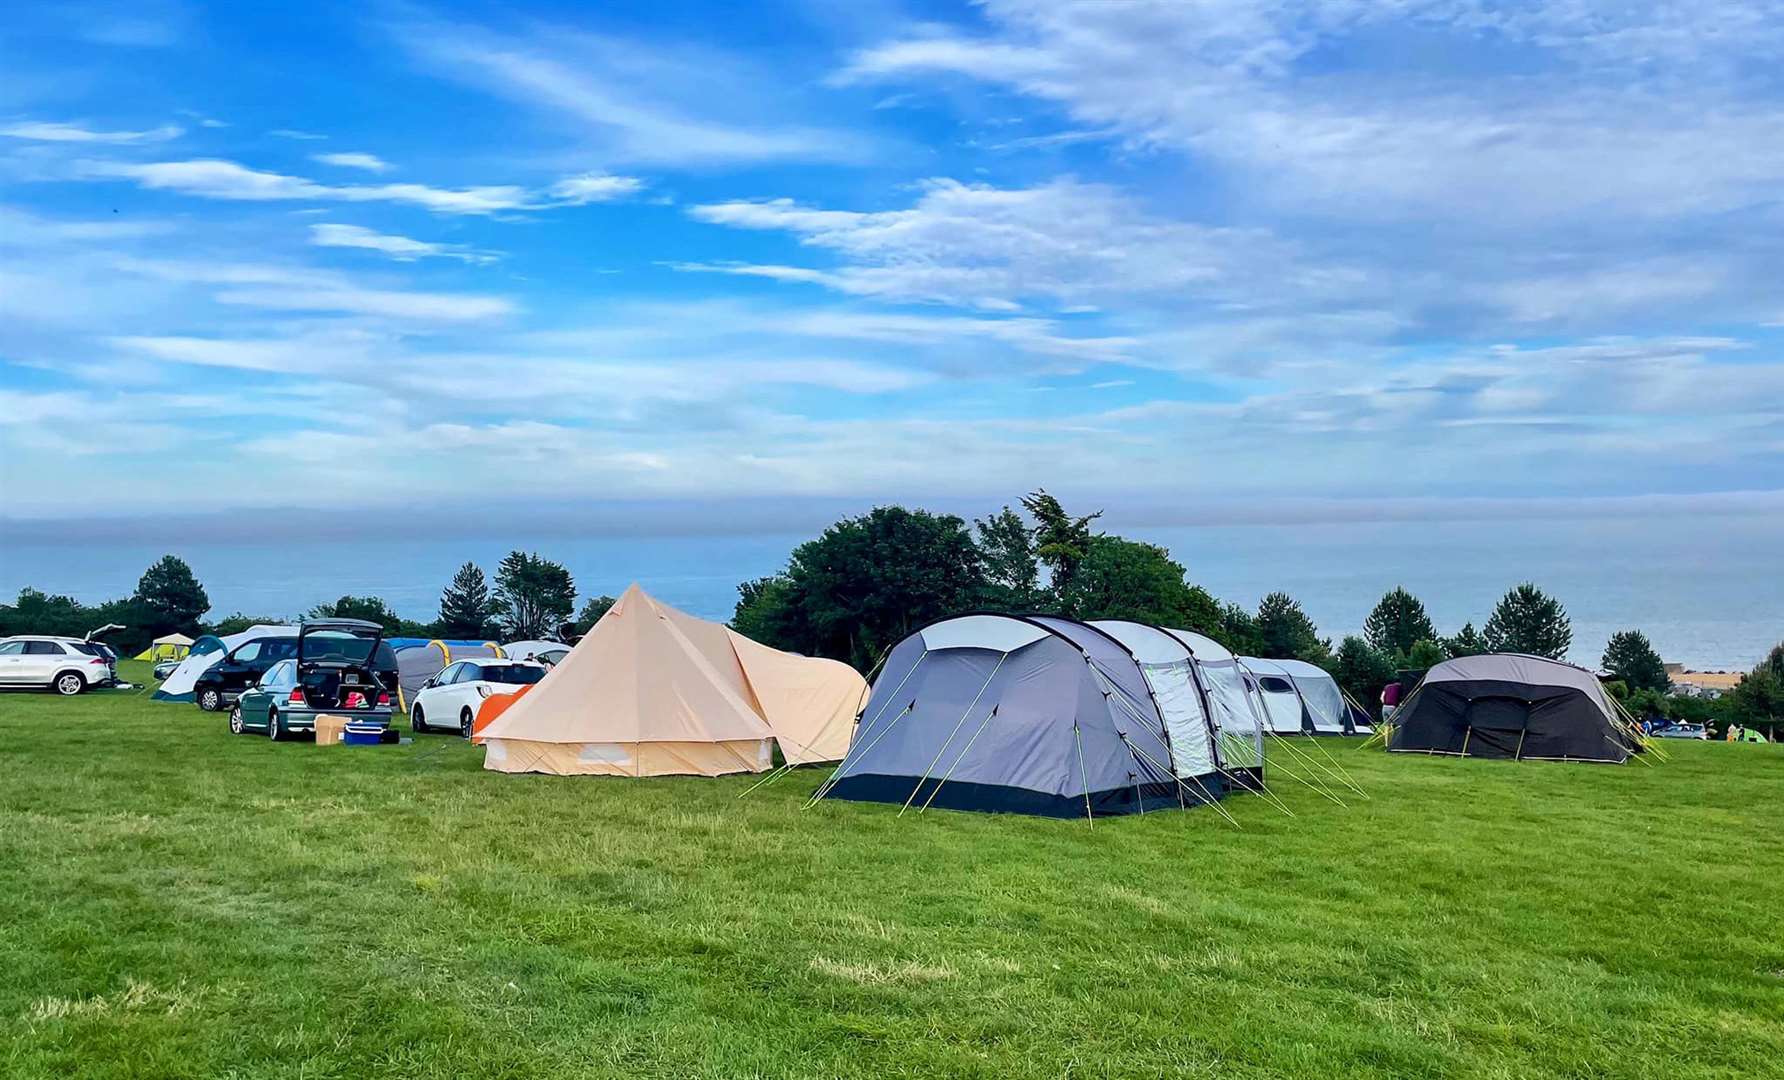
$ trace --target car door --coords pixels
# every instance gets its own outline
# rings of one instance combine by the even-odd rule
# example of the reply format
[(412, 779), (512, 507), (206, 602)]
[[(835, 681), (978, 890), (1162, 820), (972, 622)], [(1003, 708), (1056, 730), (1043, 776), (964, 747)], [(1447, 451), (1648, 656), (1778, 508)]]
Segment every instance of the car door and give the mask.
[(418, 695), (417, 701), (429, 723), (444, 724), (447, 718), (457, 715), (452, 703), (452, 683), (463, 666), (462, 662), (450, 664), (435, 675)]
[(25, 648), (27, 643), (23, 641), (10, 641), (0, 644), (0, 683), (19, 683), (24, 681)]
[(244, 692), (242, 697), (244, 726), (260, 731), (265, 731), (269, 725), (271, 710), (284, 703), (296, 685), (295, 660), (286, 660), (277, 663), (270, 667), (253, 688)]
[(48, 685), (58, 672), (70, 663), (61, 643), (49, 641), (27, 641), (25, 647), (23, 664), (21, 668), (22, 682)]
[(482, 677), (481, 666), (475, 662), (468, 661), (458, 664), (459, 669), (451, 686), (451, 707), (449, 715), (440, 717), (442, 721), (456, 726), (460, 721), (460, 714), (466, 708), (472, 709), (474, 714), (478, 698), (477, 687)]

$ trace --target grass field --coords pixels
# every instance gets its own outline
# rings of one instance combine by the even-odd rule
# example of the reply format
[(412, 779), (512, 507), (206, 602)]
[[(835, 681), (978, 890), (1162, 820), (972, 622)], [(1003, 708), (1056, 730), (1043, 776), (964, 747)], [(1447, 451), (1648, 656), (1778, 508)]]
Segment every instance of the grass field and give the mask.
[(506, 776), (481, 770), (481, 751), (442, 735), (406, 747), (326, 748), (228, 735), (222, 718), (116, 691), (67, 700), (17, 692), (0, 697), (0, 1072), (17, 1077), (901, 1076), (1784, 1077), (1784, 747), (1672, 743), (1667, 765), (1608, 767), (1431, 759), (1332, 747), (1373, 798), (1341, 808), (1280, 781), (1292, 819), (1253, 797), (1228, 801), (1239, 829), (1207, 809), (1085, 823), (937, 812), (895, 820), (896, 807), (840, 803), (798, 809), (824, 775), (807, 769), (739, 800), (754, 778), (635, 781)]

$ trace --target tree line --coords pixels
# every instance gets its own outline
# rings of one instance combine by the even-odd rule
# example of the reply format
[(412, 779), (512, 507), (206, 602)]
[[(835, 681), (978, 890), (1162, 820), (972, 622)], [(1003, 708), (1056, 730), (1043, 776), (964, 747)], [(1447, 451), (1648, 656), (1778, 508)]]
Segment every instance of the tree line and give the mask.
[[(436, 620), (424, 623), (400, 617), (380, 597), (346, 595), (307, 610), (305, 618), (357, 618), (380, 624), (390, 636), (478, 640), (518, 640), (572, 636), (586, 632), (616, 601), (604, 595), (587, 598), (578, 611), (574, 582), (567, 568), (540, 555), (516, 550), (498, 563), (493, 583), (473, 561), (461, 566), (443, 591)], [(33, 634), (80, 637), (102, 626), (116, 624), (124, 628), (105, 637), (125, 657), (141, 652), (155, 639), (172, 633), (229, 635), (257, 624), (283, 624), (288, 618), (235, 613), (214, 621), (204, 621), (212, 603), (187, 562), (170, 553), (148, 568), (129, 597), (93, 605), (28, 587), (21, 590), (14, 604), (0, 604), (0, 635)]]

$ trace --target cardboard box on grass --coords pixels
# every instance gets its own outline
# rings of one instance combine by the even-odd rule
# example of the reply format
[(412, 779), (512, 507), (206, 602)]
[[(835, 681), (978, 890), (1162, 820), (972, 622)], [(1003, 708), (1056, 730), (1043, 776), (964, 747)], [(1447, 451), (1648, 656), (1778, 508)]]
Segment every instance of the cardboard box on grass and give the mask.
[(349, 722), (348, 718), (329, 714), (323, 714), (316, 717), (314, 722), (315, 732), (315, 743), (320, 746), (340, 744), (344, 727)]

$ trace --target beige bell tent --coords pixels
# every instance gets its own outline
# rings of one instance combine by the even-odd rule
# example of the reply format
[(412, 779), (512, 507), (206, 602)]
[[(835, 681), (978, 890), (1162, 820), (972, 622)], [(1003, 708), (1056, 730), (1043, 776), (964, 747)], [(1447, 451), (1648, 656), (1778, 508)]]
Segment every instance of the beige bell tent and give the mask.
[(769, 770), (776, 741), (788, 763), (835, 761), (846, 755), (855, 717), (867, 693), (866, 681), (846, 664), (782, 652), (752, 641), (722, 625), (696, 618), (655, 600), (635, 584), (548, 675), (476, 732), (487, 748), (485, 767), (496, 771), (638, 776), (688, 774), (709, 776)]

